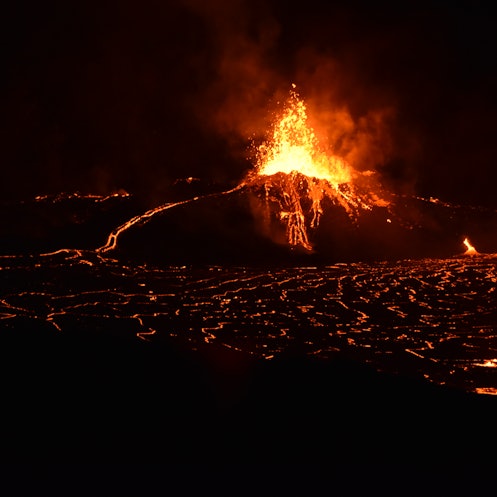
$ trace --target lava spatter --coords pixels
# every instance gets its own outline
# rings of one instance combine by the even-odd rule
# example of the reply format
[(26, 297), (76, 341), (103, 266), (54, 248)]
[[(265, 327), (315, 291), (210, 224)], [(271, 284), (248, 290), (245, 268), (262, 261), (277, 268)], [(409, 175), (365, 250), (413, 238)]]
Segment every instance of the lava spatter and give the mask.
[(343, 208), (351, 219), (355, 219), (362, 210), (370, 210), (375, 206), (387, 207), (389, 203), (372, 186), (372, 181), (368, 180), (374, 173), (370, 171), (358, 172), (338, 155), (323, 151), (312, 127), (308, 124), (307, 107), (293, 86), (282, 114), (275, 120), (269, 138), (256, 148), (256, 167), (249, 173), (248, 184), (263, 185), (267, 202), (277, 206), (277, 218), (286, 225), (287, 243), (292, 246), (300, 246), (307, 250), (312, 250), (312, 245), (310, 241), (309, 230), (317, 227), (323, 212), (323, 201), (326, 197), (334, 204)]

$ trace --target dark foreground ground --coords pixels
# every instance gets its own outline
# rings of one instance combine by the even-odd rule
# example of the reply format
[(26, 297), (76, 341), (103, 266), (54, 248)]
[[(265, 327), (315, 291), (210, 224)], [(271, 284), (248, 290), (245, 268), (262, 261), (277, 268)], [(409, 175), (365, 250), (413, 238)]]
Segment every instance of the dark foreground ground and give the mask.
[(14, 330), (2, 330), (0, 334), (0, 388), (2, 399), (1, 456), (4, 461), (174, 463), (224, 464), (229, 463), (335, 463), (374, 464), (379, 462), (411, 464), (493, 465), (497, 439), (497, 399), (453, 391), (408, 378), (377, 373), (368, 367), (338, 358), (334, 361), (320, 362), (295, 355), (262, 362), (231, 350), (207, 345), (202, 350), (192, 351), (177, 345), (94, 336), (90, 330), (83, 334), (55, 333), (46, 326), (34, 327), (31, 320)]

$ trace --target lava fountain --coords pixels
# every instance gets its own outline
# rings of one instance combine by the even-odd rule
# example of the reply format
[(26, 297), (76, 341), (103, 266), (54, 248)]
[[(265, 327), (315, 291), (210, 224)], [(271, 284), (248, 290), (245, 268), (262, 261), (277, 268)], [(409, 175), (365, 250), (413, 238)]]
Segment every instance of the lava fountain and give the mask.
[(469, 242), (468, 238), (465, 238), (463, 242), (466, 247), (466, 252), (465, 250), (464, 255), (471, 255), (469, 256), (475, 255), (479, 255), (479, 253), (473, 245)]
[(375, 206), (387, 207), (390, 203), (375, 192), (379, 189), (373, 186), (372, 171), (359, 172), (338, 155), (325, 151), (320, 144), (313, 129), (308, 122), (306, 105), (296, 91), (296, 86), (292, 85), (290, 95), (280, 116), (274, 121), (270, 135), (267, 140), (255, 148), (256, 162), (254, 170), (249, 174), (248, 183), (263, 186), (266, 205), (275, 204), (279, 219), (286, 225), (287, 242), (292, 246), (299, 246), (309, 251), (313, 248), (309, 238), (309, 229), (317, 228), (323, 211), (323, 202), (325, 198), (344, 209), (352, 220), (356, 219), (361, 210), (370, 210)]

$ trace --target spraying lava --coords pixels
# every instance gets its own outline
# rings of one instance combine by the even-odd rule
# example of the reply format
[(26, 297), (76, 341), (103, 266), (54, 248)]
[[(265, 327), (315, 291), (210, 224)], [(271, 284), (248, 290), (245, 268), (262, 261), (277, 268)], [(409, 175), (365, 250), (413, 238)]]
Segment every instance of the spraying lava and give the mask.
[(475, 255), (479, 255), (479, 253), (475, 248), (469, 241), (468, 238), (465, 238), (463, 242), (466, 247), (466, 252), (465, 250), (464, 255), (468, 255), (470, 256)]
[(256, 148), (256, 166), (250, 177), (250, 182), (264, 186), (266, 203), (276, 203), (279, 219), (286, 224), (287, 242), (293, 246), (300, 246), (310, 251), (313, 247), (309, 240), (308, 230), (317, 227), (323, 211), (322, 201), (327, 198), (344, 209), (351, 219), (356, 219), (360, 210), (371, 210), (373, 206), (388, 207), (389, 202), (379, 197), (367, 183), (373, 172), (369, 171), (360, 173), (352, 168), (344, 159), (333, 153), (326, 153), (321, 147), (314, 131), (308, 123), (306, 106), (292, 85), (289, 98), (282, 114), (275, 122), (269, 139)]

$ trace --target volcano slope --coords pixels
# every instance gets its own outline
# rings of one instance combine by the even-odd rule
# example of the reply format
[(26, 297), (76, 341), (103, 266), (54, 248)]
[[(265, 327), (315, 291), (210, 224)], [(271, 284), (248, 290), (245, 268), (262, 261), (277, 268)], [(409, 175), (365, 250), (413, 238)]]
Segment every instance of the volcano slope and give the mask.
[[(288, 242), (288, 227), (282, 219), (281, 205), (274, 199), (267, 200), (261, 188), (248, 185), (229, 191), (198, 197), (171, 206), (120, 232), (113, 250), (107, 253), (133, 260), (163, 265), (188, 264), (242, 265), (247, 264), (265, 265), (269, 264), (290, 265), (322, 264), (339, 262), (396, 260), (427, 257), (442, 258), (464, 253), (463, 239), (469, 235), (481, 252), (494, 252), (497, 245), (495, 230), (497, 215), (494, 211), (456, 206), (414, 197), (393, 197), (393, 201), (386, 207), (373, 206), (366, 210), (362, 210), (353, 219), (341, 206), (329, 199), (324, 199), (319, 224), (312, 228), (307, 220), (305, 228), (312, 249)], [(303, 200), (301, 209), (307, 214), (311, 206)]]

